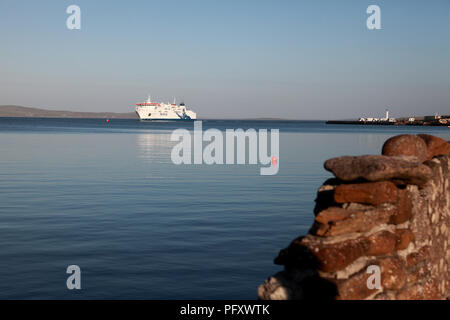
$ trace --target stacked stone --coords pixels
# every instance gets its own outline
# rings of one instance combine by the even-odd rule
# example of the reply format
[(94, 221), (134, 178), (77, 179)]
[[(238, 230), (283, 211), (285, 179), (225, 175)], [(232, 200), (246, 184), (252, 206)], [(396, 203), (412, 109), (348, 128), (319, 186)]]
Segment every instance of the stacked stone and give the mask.
[[(335, 178), (330, 179), (320, 187), (316, 201), (315, 220), (308, 234), (293, 241), (288, 248), (281, 250), (274, 262), (285, 267), (283, 271), (271, 277), (258, 288), (259, 299), (296, 299), (319, 298), (346, 299), (445, 299), (450, 297), (450, 173), (450, 144), (440, 138), (428, 135), (401, 135), (389, 139), (383, 146), (382, 155), (374, 155), (353, 157), (347, 156), (331, 159), (325, 162), (325, 168), (334, 174)], [(367, 281), (372, 274), (368, 272), (368, 266), (377, 266), (381, 272), (381, 287), (370, 287)]]

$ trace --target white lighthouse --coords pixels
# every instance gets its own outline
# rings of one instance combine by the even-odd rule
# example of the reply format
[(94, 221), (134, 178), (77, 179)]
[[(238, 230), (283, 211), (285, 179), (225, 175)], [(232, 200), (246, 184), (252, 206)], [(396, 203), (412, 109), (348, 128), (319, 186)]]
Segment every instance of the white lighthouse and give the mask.
[(386, 115), (384, 120), (387, 121), (389, 121), (389, 111), (390, 110), (386, 109)]

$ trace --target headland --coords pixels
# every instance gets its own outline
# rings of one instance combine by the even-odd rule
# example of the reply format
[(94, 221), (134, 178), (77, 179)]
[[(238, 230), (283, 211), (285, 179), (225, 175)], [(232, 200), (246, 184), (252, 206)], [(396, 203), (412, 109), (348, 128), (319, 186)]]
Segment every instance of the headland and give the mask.
[(34, 118), (80, 118), (121, 119), (139, 119), (135, 112), (124, 113), (104, 112), (75, 112), (71, 111), (51, 110), (37, 108), (33, 108), (13, 105), (4, 105), (0, 107), (0, 117), (11, 117)]

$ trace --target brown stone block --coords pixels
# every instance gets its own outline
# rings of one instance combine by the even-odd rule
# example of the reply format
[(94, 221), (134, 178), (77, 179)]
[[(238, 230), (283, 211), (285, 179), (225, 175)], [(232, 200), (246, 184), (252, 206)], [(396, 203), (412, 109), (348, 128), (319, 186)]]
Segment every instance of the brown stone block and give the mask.
[(324, 244), (316, 241), (310, 242), (306, 241), (301, 244), (307, 246), (310, 251), (315, 257), (319, 263), (319, 267), (322, 271), (329, 272), (333, 272), (341, 270), (353, 262), (360, 257), (366, 255), (372, 255), (376, 256), (381, 255), (386, 255), (394, 252), (398, 239), (396, 235), (387, 231), (380, 231), (368, 237), (360, 237), (355, 239), (347, 240), (340, 242)]
[(337, 283), (337, 288), (338, 294), (337, 299), (342, 300), (360, 300), (364, 299), (377, 292), (379, 289), (369, 289), (367, 285), (367, 281), (370, 275), (370, 274), (366, 273), (365, 270), (354, 275), (348, 279), (339, 281)]
[[(327, 160), (324, 165), (325, 169), (333, 173), (339, 179), (343, 181), (351, 181), (362, 180), (374, 182), (379, 181), (396, 180), (397, 183), (402, 182), (409, 184), (423, 185), (432, 178), (432, 172), (430, 168), (419, 162), (416, 157), (395, 157), (385, 156), (368, 155), (364, 156), (344, 156)], [(418, 139), (425, 143), (419, 137)]]
[(360, 257), (365, 255), (372, 256), (386, 255), (394, 252), (398, 240), (398, 236), (388, 231), (380, 231), (368, 237), (361, 237), (334, 243), (322, 243), (321, 241), (308, 239), (304, 239), (296, 245), (305, 246), (318, 262), (319, 269), (326, 272), (334, 272), (343, 269)]
[(337, 205), (334, 201), (334, 191), (335, 187), (334, 183), (335, 184), (341, 183), (333, 180), (338, 180), (334, 178), (326, 180), (323, 185), (319, 187), (315, 201), (316, 204), (314, 210), (314, 214), (317, 214), (316, 215), (320, 212), (328, 208)]
[(395, 257), (388, 257), (386, 258), (378, 259), (376, 263), (380, 266), (381, 270), (381, 284), (384, 289), (393, 290), (398, 290), (402, 288), (406, 282), (407, 277), (406, 266), (405, 262), (399, 258)]
[(396, 231), (397, 239), (396, 250), (402, 250), (406, 249), (413, 240), (414, 239), (414, 235), (412, 231), (408, 229), (397, 229)]
[(385, 203), (396, 203), (398, 196), (398, 189), (392, 182), (384, 181), (379, 182), (366, 183), (354, 184), (344, 184), (336, 187), (334, 195), (334, 200), (338, 203), (349, 203), (353, 202), (374, 205), (376, 206)]
[(374, 300), (395, 300), (396, 297), (394, 292), (390, 291), (391, 292), (383, 292), (379, 294), (377, 294), (374, 298)]
[(398, 239), (396, 235), (390, 232), (386, 231), (381, 231), (372, 235), (367, 238), (370, 243), (370, 247), (366, 254), (371, 255), (377, 256), (381, 255), (385, 255), (394, 252)]
[(436, 156), (450, 154), (450, 143), (438, 137), (426, 134), (419, 134), (418, 136), (422, 139), (423, 139), (426, 144), (427, 148), (427, 156), (428, 160), (429, 160)]
[(395, 297), (399, 300), (422, 300), (424, 299), (422, 286), (418, 284), (404, 288), (398, 292), (397, 296)]
[(417, 251), (412, 253), (407, 256), (407, 263), (408, 267), (414, 266), (415, 265), (422, 261), (423, 261), (429, 258), (431, 250), (430, 246), (424, 246)]
[(370, 241), (367, 239), (362, 237), (356, 239), (348, 240), (336, 243), (329, 244), (315, 243), (304, 243), (308, 247), (310, 251), (316, 258), (319, 264), (320, 270), (327, 272), (334, 272), (344, 268), (363, 255), (370, 249)]
[(392, 216), (391, 221), (392, 224), (399, 224), (403, 223), (407, 221), (411, 218), (413, 205), (411, 198), (408, 191), (406, 190), (398, 190), (398, 200), (396, 204), (396, 211), (394, 215)]
[(338, 207), (331, 207), (321, 212), (317, 215), (315, 220), (319, 223), (323, 224), (327, 224), (338, 221), (343, 220), (350, 216), (350, 215), (355, 212)]
[(316, 216), (316, 220), (311, 232), (316, 235), (328, 237), (357, 232), (366, 232), (370, 230), (374, 227), (389, 222), (396, 209), (379, 208), (368, 210), (352, 210), (335, 207), (331, 207), (321, 212)]
[(384, 144), (382, 150), (382, 154), (388, 156), (414, 156), (418, 158), (420, 162), (427, 160), (427, 152), (428, 154), (427, 146), (424, 140), (416, 135), (403, 134), (393, 137), (387, 140)]
[(424, 263), (422, 263), (412, 267), (411, 268), (408, 272), (407, 279), (407, 283), (410, 284), (414, 284), (424, 280), (431, 276), (431, 273), (429, 265)]
[[(377, 265), (380, 267), (381, 275), (381, 285), (384, 290), (398, 290), (402, 288), (406, 281), (406, 269), (405, 264), (401, 259), (393, 257), (379, 259), (373, 262), (373, 265)], [(367, 281), (371, 274), (367, 273), (365, 267), (362, 271), (345, 280), (337, 281), (338, 299), (346, 300), (365, 299), (380, 290), (377, 289), (369, 289), (367, 285)]]

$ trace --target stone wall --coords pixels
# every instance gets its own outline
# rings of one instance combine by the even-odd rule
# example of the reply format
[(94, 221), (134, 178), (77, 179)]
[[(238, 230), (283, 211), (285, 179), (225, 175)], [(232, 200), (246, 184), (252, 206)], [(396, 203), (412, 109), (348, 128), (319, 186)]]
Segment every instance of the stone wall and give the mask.
[[(266, 280), (258, 289), (258, 298), (264, 299), (450, 299), (450, 155), (450, 144), (439, 138), (427, 135), (401, 135), (389, 139), (383, 146), (382, 155), (375, 155), (352, 157), (346, 156), (325, 161), (325, 168), (334, 174), (335, 178), (329, 179), (319, 188), (314, 212), (315, 220), (308, 234), (296, 239), (276, 257), (275, 263), (284, 266), (284, 270)], [(368, 282), (374, 285), (373, 269), (377, 267), (381, 286), (369, 286)]]

